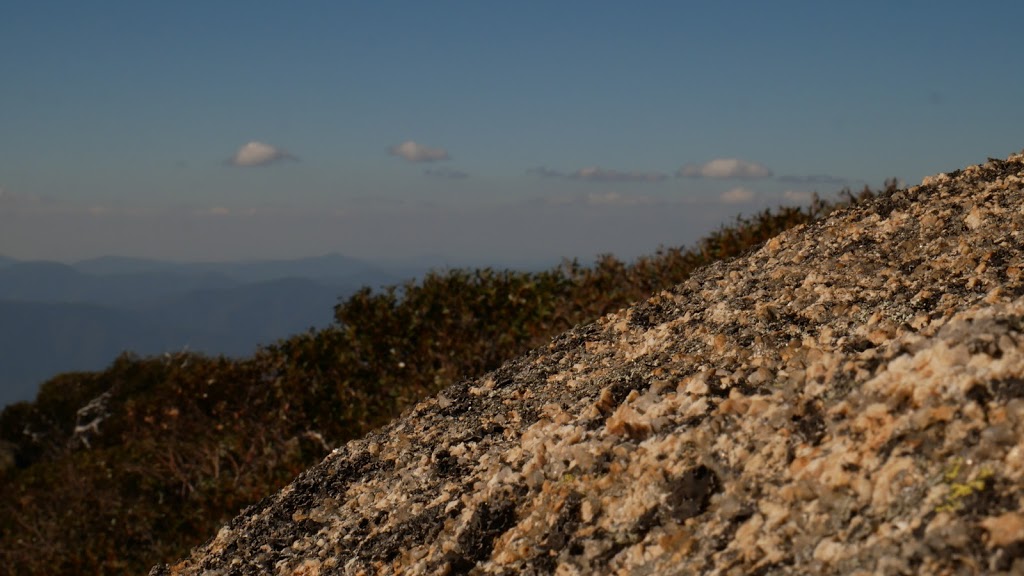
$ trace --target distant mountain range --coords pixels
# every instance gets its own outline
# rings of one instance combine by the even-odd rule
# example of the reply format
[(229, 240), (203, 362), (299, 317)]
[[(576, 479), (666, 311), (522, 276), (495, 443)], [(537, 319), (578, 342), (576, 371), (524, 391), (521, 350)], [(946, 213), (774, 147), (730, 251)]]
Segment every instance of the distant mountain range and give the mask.
[(180, 263), (113, 257), (98, 258), (71, 264), (43, 261), (18, 262), (7, 259), (0, 260), (0, 299), (51, 302), (87, 302), (109, 304), (120, 306), (148, 302), (196, 290), (222, 289), (286, 278), (303, 278), (333, 285), (348, 285), (370, 281), (395, 279), (394, 272), (381, 269), (363, 261), (339, 255), (295, 260), (274, 260), (215, 263)]
[(314, 258), (213, 263), (180, 263), (117, 257), (105, 257), (69, 264), (41, 261), (20, 261), (0, 256), (0, 406), (33, 398), (40, 383), (61, 372), (102, 369), (124, 350), (147, 356), (185, 348), (211, 355), (241, 356), (251, 354), (257, 347), (308, 329), (330, 325), (334, 305), (361, 287), (392, 284), (423, 274), (426, 269), (383, 267), (337, 254)]

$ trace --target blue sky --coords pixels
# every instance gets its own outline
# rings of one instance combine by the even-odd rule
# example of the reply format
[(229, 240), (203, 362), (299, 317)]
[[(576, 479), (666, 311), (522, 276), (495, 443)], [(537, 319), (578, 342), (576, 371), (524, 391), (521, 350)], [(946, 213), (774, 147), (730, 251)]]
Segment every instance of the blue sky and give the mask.
[(359, 257), (400, 260), (435, 254), (454, 262), (526, 263), (611, 252), (627, 258), (694, 241), (738, 213), (802, 202), (815, 190), (829, 197), (843, 186), (879, 185), (889, 176), (914, 184), (923, 177), (1024, 149), (1024, 74), (1020, 74), (1022, 4), (1015, 2), (538, 2), (59, 2), (7, 0), (0, 10), (0, 255), (68, 261), (108, 254), (190, 260), (300, 257), (336, 252)]

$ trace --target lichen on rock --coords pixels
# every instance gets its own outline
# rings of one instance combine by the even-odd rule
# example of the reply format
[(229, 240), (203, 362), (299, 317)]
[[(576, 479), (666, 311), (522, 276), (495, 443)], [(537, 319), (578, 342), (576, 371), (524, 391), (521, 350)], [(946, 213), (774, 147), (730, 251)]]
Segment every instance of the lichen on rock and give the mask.
[(785, 232), (743, 257), (704, 268), (677, 287), (585, 326), (579, 326), (484, 377), (455, 384), (369, 436), (340, 447), (277, 494), (248, 509), (182, 562), (154, 568), (151, 574), (590, 574), (811, 574), (1024, 573), (1024, 153), (946, 174), (832, 214), (826, 219)]

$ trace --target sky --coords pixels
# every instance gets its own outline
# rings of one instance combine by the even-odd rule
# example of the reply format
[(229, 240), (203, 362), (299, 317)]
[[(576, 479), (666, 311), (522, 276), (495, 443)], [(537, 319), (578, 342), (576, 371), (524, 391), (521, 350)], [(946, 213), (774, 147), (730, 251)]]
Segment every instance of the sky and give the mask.
[(814, 190), (829, 199), (843, 187), (879, 186), (890, 176), (913, 185), (925, 177), (1024, 149), (1024, 76), (1021, 72), (1023, 2), (625, 2), (583, 1), (167, 2), (6, 0), (0, 8), (0, 256), (68, 262), (106, 255), (201, 261), (303, 257), (333, 253), (388, 262), (440, 257), (454, 263), (531, 263), (610, 253), (628, 260), (664, 246), (688, 245), (737, 216), (777, 206), (805, 204)]

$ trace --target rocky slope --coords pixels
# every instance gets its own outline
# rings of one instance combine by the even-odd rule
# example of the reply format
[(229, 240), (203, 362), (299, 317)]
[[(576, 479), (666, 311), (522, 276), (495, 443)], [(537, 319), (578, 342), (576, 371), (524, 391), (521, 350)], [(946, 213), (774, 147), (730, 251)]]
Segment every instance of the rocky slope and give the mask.
[(589, 574), (918, 574), (1024, 573), (1024, 166), (1024, 153), (926, 179), (922, 185), (888, 195), (778, 236), (745, 257), (702, 269), (681, 286), (580, 328), (482, 378), (453, 386), (372, 435), (339, 448), (276, 495), (251, 507), (181, 563), (153, 568), (152, 574)]

